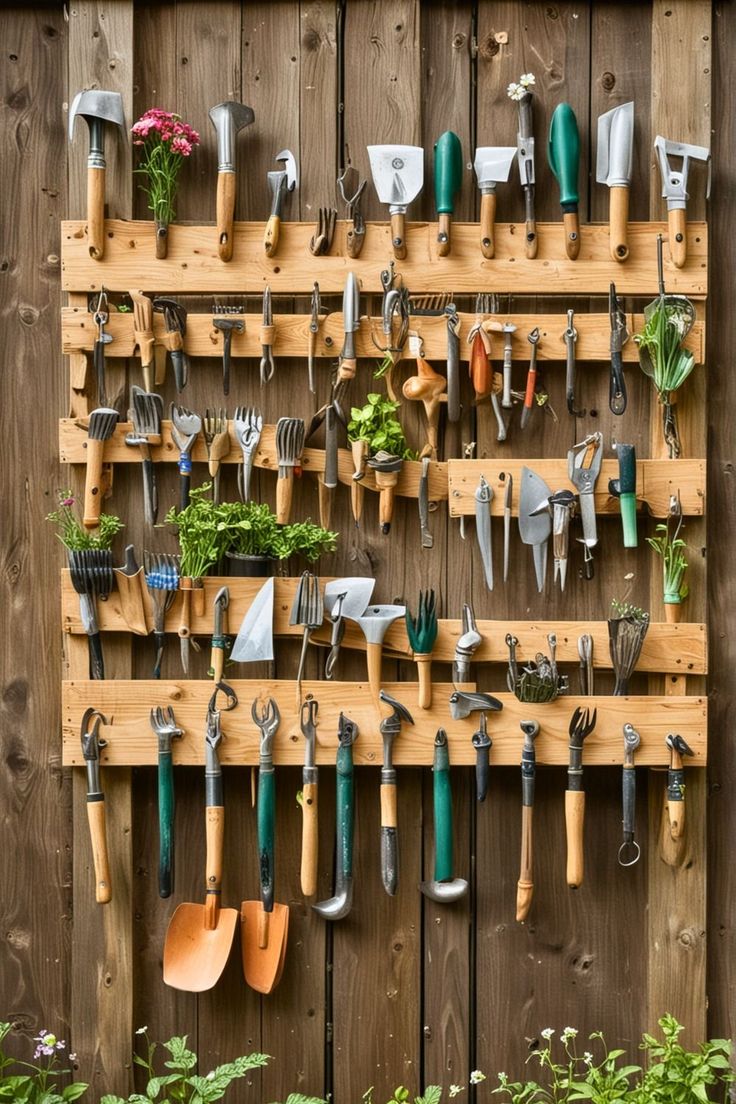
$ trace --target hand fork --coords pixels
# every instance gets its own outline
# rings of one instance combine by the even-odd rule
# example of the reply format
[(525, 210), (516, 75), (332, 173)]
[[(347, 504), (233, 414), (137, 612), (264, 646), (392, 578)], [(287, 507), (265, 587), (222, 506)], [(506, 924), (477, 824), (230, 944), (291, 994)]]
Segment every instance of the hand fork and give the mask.
[(252, 469), (255, 455), (260, 439), (263, 426), (263, 418), (260, 411), (254, 407), (246, 407), (238, 406), (235, 411), (234, 424), (237, 441), (241, 448), (243, 456), (243, 464), (239, 465), (237, 474), (239, 491), (243, 502), (250, 501), (250, 485)]
[(567, 846), (567, 884), (572, 888), (577, 888), (582, 884), (584, 864), (583, 831), (585, 804), (585, 794), (583, 790), (583, 779), (582, 756), (583, 742), (595, 727), (597, 716), (597, 708), (591, 712), (588, 708), (576, 707), (569, 725), (569, 751), (568, 786), (565, 796), (565, 811)]
[(180, 510), (184, 510), (189, 505), (190, 483), (192, 466), (191, 455), (191, 450), (202, 428), (202, 420), (199, 415), (180, 405), (172, 403), (170, 409), (172, 439), (179, 450), (179, 461), (178, 468), (180, 479)]
[(301, 683), (309, 640), (309, 633), (321, 626), (324, 615), (324, 607), (319, 578), (308, 570), (302, 574), (296, 593), (290, 616), (290, 625), (302, 625), (304, 630), (301, 652), (296, 681), (296, 693), (297, 709), (301, 703)]
[(210, 411), (208, 407), (205, 412), (203, 423), (203, 430), (207, 449), (209, 474), (213, 479), (213, 500), (214, 504), (219, 504), (220, 468), (220, 462), (229, 450), (229, 440), (227, 412), (223, 409)]

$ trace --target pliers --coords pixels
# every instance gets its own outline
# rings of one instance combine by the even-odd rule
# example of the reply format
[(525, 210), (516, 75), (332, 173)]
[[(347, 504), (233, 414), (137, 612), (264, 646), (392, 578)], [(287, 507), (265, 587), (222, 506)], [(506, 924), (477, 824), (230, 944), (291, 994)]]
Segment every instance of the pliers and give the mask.
[(585, 558), (585, 579), (593, 578), (592, 550), (598, 542), (594, 494), (595, 484), (600, 473), (602, 458), (602, 432), (591, 433), (581, 442), (568, 451), (568, 477), (579, 493), (579, 507), (583, 528), (583, 542)]

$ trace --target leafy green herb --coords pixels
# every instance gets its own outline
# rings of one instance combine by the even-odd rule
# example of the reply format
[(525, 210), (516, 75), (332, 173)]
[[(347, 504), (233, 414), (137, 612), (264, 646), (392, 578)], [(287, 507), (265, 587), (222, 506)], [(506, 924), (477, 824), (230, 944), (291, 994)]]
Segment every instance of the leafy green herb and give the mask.
[(218, 508), (206, 496), (212, 484), (206, 483), (201, 487), (190, 491), (190, 503), (182, 512), (173, 507), (167, 513), (165, 521), (177, 527), (181, 555), (180, 564), (180, 574), (185, 577), (199, 578), (207, 574), (218, 562), (224, 553), (228, 540), (225, 528), (220, 525), (221, 519), (218, 515)]
[(351, 419), (348, 425), (348, 439), (351, 443), (360, 440), (368, 441), (370, 455), (374, 455), (382, 449), (404, 459), (416, 459), (416, 452), (408, 447), (402, 427), (395, 414), (401, 404), (376, 393), (369, 393), (365, 406), (351, 408)]
[(58, 508), (47, 515), (46, 520), (56, 523), (58, 527), (57, 537), (66, 548), (73, 551), (92, 549), (110, 549), (115, 535), (125, 527), (118, 516), (101, 513), (97, 530), (86, 529), (80, 522), (74, 509), (75, 499), (70, 490), (58, 491)]
[(611, 603), (614, 617), (623, 619), (627, 619), (638, 622), (648, 621), (650, 615), (642, 609), (627, 602), (621, 602), (614, 598)]
[(647, 350), (648, 356), (639, 356), (643, 371), (652, 378), (661, 401), (668, 402), (670, 397), (685, 381), (694, 368), (695, 360), (693, 353), (683, 348), (682, 342), (692, 326), (689, 310), (677, 303), (675, 296), (669, 296), (657, 303), (645, 323), (644, 330), (633, 338), (641, 351)]
[(657, 537), (646, 537), (648, 543), (656, 553), (662, 557), (664, 602), (668, 604), (679, 604), (687, 597), (688, 587), (684, 580), (684, 575), (689, 565), (685, 555), (686, 543), (678, 536), (679, 526), (674, 536), (670, 536), (668, 523), (661, 523), (656, 526)]

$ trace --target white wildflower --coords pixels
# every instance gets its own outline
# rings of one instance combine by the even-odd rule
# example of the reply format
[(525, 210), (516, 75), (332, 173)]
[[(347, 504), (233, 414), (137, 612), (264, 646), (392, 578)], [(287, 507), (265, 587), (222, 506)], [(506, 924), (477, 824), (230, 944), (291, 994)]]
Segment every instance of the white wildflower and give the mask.
[(451, 1098), (456, 1096), (460, 1094), (464, 1089), (464, 1087), (455, 1084), (451, 1084), (449, 1088), (449, 1095)]
[(536, 82), (535, 77), (533, 73), (528, 73), (526, 74), (522, 74), (519, 79), (519, 84), (525, 89), (535, 86)]
[(583, 1055), (583, 1060), (588, 1067), (592, 1067), (593, 1063), (593, 1055), (590, 1051), (585, 1051)]
[(569, 1026), (564, 1028), (563, 1032), (561, 1034), (561, 1039), (564, 1044), (576, 1038), (578, 1034), (578, 1030), (575, 1028)]
[(215, 1078), (215, 1070), (211, 1071), (206, 1075), (205, 1079), (209, 1081), (213, 1081)]
[(478, 1070), (473, 1070), (470, 1074), (470, 1084), (475, 1085), (480, 1083), (486, 1079), (486, 1075), (482, 1071)]
[(136, 1035), (142, 1035), (146, 1034), (148, 1029), (147, 1026), (144, 1026), (139, 1028), (135, 1031)]
[(540, 1033), (543, 1039), (550, 1041), (555, 1031), (551, 1028), (545, 1028)]
[(507, 89), (507, 94), (512, 101), (520, 101), (523, 97), (525, 93), (525, 89), (520, 85), (514, 82), (512, 82)]

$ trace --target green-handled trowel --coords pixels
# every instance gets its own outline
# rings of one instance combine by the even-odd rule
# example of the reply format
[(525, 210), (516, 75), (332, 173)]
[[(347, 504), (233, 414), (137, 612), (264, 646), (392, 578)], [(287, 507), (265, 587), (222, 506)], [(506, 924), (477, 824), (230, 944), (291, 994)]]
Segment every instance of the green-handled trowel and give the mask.
[(452, 216), (454, 211), (454, 199), (461, 187), (463, 168), (462, 146), (459, 137), (451, 130), (442, 134), (434, 145), (434, 179), (436, 208), (438, 215), (438, 256), (448, 256), (451, 249), (450, 233)]
[(563, 223), (565, 231), (565, 246), (567, 255), (572, 261), (578, 257), (580, 246), (578, 211), (579, 134), (575, 115), (570, 105), (562, 102), (555, 110), (551, 120), (548, 145), (548, 160), (560, 188), (560, 201), (563, 213)]

